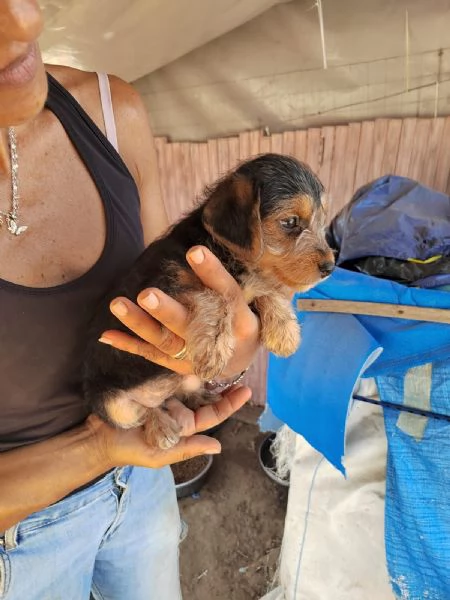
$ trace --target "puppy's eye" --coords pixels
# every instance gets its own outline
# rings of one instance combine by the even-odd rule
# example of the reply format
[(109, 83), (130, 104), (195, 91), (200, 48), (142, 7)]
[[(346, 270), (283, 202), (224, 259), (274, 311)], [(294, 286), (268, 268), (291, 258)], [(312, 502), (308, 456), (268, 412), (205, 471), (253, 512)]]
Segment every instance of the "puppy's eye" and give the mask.
[(292, 230), (299, 229), (300, 227), (300, 220), (298, 216), (292, 216), (281, 220), (280, 223), (283, 228), (287, 230)]

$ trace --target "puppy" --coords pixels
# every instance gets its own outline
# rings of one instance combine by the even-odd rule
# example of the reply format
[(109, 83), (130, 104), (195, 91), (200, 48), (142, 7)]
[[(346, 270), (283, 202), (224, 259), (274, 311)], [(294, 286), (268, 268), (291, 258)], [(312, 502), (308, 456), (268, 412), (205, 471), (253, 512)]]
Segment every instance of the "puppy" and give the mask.
[[(145, 250), (128, 274), (108, 297), (124, 296), (134, 301), (139, 293), (147, 287), (157, 287), (187, 307), (190, 313), (190, 322), (186, 336), (187, 355), (198, 378), (203, 382), (219, 377), (233, 354), (233, 309), (221, 295), (203, 285), (190, 268), (185, 257), (188, 249), (199, 244), (209, 247), (240, 285), (247, 303), (259, 316), (261, 324), (261, 343), (268, 350), (279, 356), (287, 356), (295, 352), (300, 342), (300, 329), (290, 300), (294, 291), (305, 291), (330, 274), (334, 266), (334, 257), (324, 237), (325, 216), (321, 200), (323, 186), (307, 166), (287, 156), (266, 154), (244, 163), (207, 190), (204, 201)], [(177, 397), (192, 407), (192, 399), (208, 402), (215, 401), (218, 396), (206, 388), (190, 393), (183, 388), (183, 377), (141, 357), (116, 350), (96, 341), (104, 329), (126, 329), (111, 314), (106, 300), (94, 321), (92, 339), (89, 344), (84, 365), (84, 393), (92, 411), (117, 427), (128, 428), (143, 425), (147, 442), (153, 446), (168, 448), (179, 442), (179, 427), (164, 408), (166, 399)]]

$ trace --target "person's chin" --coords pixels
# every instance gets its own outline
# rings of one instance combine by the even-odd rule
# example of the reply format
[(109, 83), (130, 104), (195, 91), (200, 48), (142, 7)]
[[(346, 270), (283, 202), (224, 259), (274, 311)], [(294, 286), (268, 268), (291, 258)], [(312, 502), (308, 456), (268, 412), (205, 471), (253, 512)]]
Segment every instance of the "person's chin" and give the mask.
[(15, 126), (23, 124), (37, 116), (44, 106), (48, 92), (47, 76), (39, 49), (36, 44), (31, 57), (25, 57), (24, 64), (15, 69), (0, 74), (0, 104), (2, 108), (0, 116), (0, 127)]

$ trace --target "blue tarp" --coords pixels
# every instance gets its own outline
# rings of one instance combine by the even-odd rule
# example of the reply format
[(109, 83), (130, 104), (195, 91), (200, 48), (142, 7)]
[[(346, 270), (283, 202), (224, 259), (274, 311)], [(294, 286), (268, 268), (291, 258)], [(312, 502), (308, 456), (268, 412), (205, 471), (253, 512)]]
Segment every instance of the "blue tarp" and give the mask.
[[(303, 436), (337, 468), (345, 473), (342, 461), (345, 451), (345, 426), (354, 387), (360, 375), (377, 378), (381, 399), (401, 405), (405, 402), (405, 382), (414, 368), (429, 364), (433, 365), (428, 402), (432, 412), (450, 415), (450, 325), (387, 318), (352, 315), (308, 313), (297, 315), (302, 323), (303, 341), (297, 353), (288, 359), (269, 358), (267, 391), (269, 407), (277, 417)], [(399, 597), (411, 600), (450, 600), (450, 422), (427, 418), (420, 435), (399, 427), (399, 410), (386, 409), (385, 416), (388, 452), (386, 500), (386, 554), (394, 590)], [(343, 245), (341, 258), (354, 257), (360, 244), (366, 244), (362, 257), (370, 251), (373, 255), (426, 259), (436, 253), (450, 255), (450, 198), (403, 178), (384, 177), (357, 193), (351, 205), (334, 222), (334, 235)], [(407, 287), (394, 282), (338, 268), (331, 278), (307, 294), (295, 296), (294, 304), (298, 298), (367, 301), (436, 308), (450, 309), (449, 292)]]

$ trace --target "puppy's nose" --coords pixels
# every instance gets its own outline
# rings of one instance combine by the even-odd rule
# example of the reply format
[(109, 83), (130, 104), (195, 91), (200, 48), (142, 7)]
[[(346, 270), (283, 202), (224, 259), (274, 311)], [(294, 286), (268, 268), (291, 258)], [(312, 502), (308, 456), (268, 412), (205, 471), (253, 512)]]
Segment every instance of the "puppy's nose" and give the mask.
[(333, 262), (329, 261), (325, 262), (324, 262), (319, 265), (319, 270), (322, 276), (322, 278), (328, 277), (333, 271), (335, 266)]

